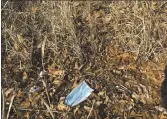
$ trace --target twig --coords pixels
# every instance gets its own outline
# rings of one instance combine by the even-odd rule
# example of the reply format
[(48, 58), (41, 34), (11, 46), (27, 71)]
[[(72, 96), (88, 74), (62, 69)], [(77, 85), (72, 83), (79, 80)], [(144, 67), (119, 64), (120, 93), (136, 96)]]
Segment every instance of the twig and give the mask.
[(45, 88), (45, 90), (49, 103), (50, 106), (50, 100), (49, 95), (45, 81), (42, 79), (42, 82)]
[(53, 113), (50, 109), (49, 105), (46, 103), (44, 99), (42, 99), (43, 102), (50, 114), (51, 114), (52, 118), (53, 119), (54, 119), (54, 117)]
[(6, 2), (2, 8), (1, 11), (5, 8), (8, 3), (8, 1), (6, 1)]
[[(43, 59), (44, 61), (44, 56), (45, 44), (47, 39), (46, 35), (44, 39), (41, 47), (42, 47), (41, 50), (42, 59), (42, 63), (43, 71), (45, 71), (44, 68), (44, 63)], [(46, 84), (44, 80), (42, 80), (43, 84), (45, 88), (45, 90), (49, 103), (50, 106), (50, 100), (47, 88)]]
[(42, 56), (42, 65), (44, 71), (44, 60), (43, 62), (44, 58), (44, 54), (45, 46), (47, 38), (46, 35), (43, 41), (41, 50)]
[(2, 88), (2, 119), (6, 118), (5, 117), (5, 101), (4, 92)]
[(93, 107), (95, 102), (94, 100), (90, 111), (86, 119), (88, 119), (93, 109)]
[[(39, 112), (39, 111), (43, 112), (47, 112), (48, 110), (35, 109), (30, 109), (20, 108), (16, 108), (17, 110), (28, 111), (34, 111)], [(50, 110), (53, 112), (58, 113), (62, 113), (55, 110)]]
[(11, 99), (8, 111), (7, 115), (7, 119), (9, 118), (9, 116), (12, 104), (13, 104), (13, 101), (15, 97), (15, 94), (14, 94)]

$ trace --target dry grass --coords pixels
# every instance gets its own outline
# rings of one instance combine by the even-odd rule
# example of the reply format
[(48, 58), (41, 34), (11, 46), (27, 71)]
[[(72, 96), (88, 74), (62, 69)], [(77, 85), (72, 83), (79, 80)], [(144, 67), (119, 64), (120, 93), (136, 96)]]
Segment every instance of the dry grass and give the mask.
[[(60, 117), (67, 118), (86, 118), (89, 113), (89, 118), (117, 118), (115, 117), (127, 118), (141, 116), (145, 118), (152, 118), (163, 116), (159, 110), (155, 110), (155, 106), (160, 105), (159, 90), (163, 78), (161, 74), (167, 59), (167, 2), (143, 1), (141, 2), (137, 1), (127, 2), (123, 1), (103, 2), (99, 1), (93, 2), (86, 1), (70, 2), (66, 1), (34, 2), (28, 1), (24, 2), (7, 2), (2, 2), (2, 79), (2, 86), (4, 93), (4, 115), (7, 115), (7, 109), (9, 118), (56, 118)], [(79, 82), (85, 79), (96, 91), (83, 105), (76, 107), (71, 111), (67, 111), (63, 103), (60, 107), (61, 98), (66, 96), (70, 90), (76, 79)], [(65, 76), (45, 76), (42, 80), (43, 84), (38, 78), (40, 71), (44, 70), (48, 71), (50, 67), (65, 71)], [(40, 91), (30, 95), (29, 90), (35, 85), (40, 86)], [(32, 102), (30, 106), (29, 103), (20, 108), (20, 103), (28, 101)], [(56, 79), (61, 84), (54, 86), (53, 81)], [(93, 99), (96, 99), (93, 111), (91, 108)], [(6, 94), (9, 90), (14, 87), (14, 89), (10, 94)], [(47, 110), (40, 112), (36, 110), (43, 110)], [(78, 68), (76, 69), (76, 63)]]

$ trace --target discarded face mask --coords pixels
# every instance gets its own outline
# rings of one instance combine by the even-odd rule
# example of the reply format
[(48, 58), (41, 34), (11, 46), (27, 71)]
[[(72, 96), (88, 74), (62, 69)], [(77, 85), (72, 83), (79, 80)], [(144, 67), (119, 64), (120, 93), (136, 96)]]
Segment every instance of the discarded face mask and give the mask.
[(67, 105), (72, 107), (75, 106), (81, 102), (85, 100), (86, 100), (93, 90), (93, 89), (89, 87), (87, 83), (84, 81), (81, 83), (69, 93), (65, 100), (65, 102)]

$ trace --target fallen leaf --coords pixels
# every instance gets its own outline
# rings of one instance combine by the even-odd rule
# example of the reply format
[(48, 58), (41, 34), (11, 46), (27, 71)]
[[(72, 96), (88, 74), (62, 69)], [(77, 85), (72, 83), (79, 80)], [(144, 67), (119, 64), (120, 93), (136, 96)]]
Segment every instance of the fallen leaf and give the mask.
[(140, 102), (143, 102), (141, 103), (146, 104), (146, 99), (144, 95), (141, 95), (140, 98)]
[(30, 117), (30, 112), (26, 112), (24, 115), (25, 118), (29, 119)]
[(45, 113), (46, 118), (47, 117), (50, 117), (49, 113)]
[(39, 119), (43, 119), (45, 118), (41, 115), (39, 115)]
[(6, 93), (4, 93), (7, 98), (8, 96), (8, 95), (14, 91), (14, 88), (11, 88), (6, 91), (4, 92)]
[(34, 14), (37, 12), (37, 7), (32, 7), (31, 9), (31, 13)]
[(26, 80), (28, 77), (27, 73), (24, 71), (23, 74), (23, 80)]
[(111, 14), (109, 14), (105, 16), (104, 20), (105, 22), (109, 22), (111, 19), (112, 18)]
[(98, 93), (98, 96), (104, 96), (105, 92), (102, 91)]
[(39, 94), (34, 92), (32, 96), (29, 96), (29, 100), (31, 101), (31, 105), (33, 106), (37, 104), (39, 101), (42, 95)]
[(75, 70), (78, 70), (78, 62), (76, 60), (74, 67)]
[(134, 92), (132, 95), (132, 99), (136, 102), (140, 101), (139, 100), (139, 95), (138, 95)]
[(14, 48), (15, 50), (21, 52), (25, 50), (23, 50), (26, 46), (24, 40), (24, 39), (21, 35), (17, 34), (17, 38), (14, 42)]
[(62, 81), (60, 80), (55, 79), (53, 82), (53, 84), (55, 84), (58, 88), (62, 83)]
[(79, 110), (79, 106), (76, 106), (76, 107), (73, 112), (74, 112), (75, 115), (78, 110)]
[(60, 111), (66, 111), (68, 108), (63, 102), (61, 99), (57, 107), (57, 109)]
[(64, 75), (65, 71), (63, 70), (58, 70), (54, 68), (49, 68), (48, 71), (48, 75), (56, 76), (60, 76)]
[(88, 112), (90, 112), (91, 108), (92, 107), (84, 106), (84, 109)]
[(94, 14), (95, 19), (99, 18), (104, 16), (104, 11), (100, 10), (101, 11), (95, 11)]
[(106, 94), (105, 99), (105, 100), (104, 104), (108, 104), (109, 100), (109, 98)]
[(79, 2), (76, 1), (72, 4), (76, 7), (79, 5)]
[(77, 87), (78, 83), (78, 82), (79, 81), (75, 80), (72, 87), (73, 88)]
[(22, 102), (20, 106), (20, 108), (26, 108), (30, 107), (31, 103), (30, 101), (24, 101), (26, 102)]
[(22, 97), (23, 95), (20, 89), (17, 94), (17, 97)]
[(167, 117), (167, 115), (165, 113), (161, 113), (159, 116), (159, 119), (166, 119)]

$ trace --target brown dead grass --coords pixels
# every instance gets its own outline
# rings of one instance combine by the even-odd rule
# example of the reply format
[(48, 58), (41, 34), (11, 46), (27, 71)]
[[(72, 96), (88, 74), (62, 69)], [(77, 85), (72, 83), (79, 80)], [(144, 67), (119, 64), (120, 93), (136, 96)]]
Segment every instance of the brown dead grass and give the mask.
[[(96, 2), (83, 1), (73, 2), (64, 1), (36, 2), (26, 1), (28, 2), (2, 2), (2, 75), (2, 84), (4, 99), (3, 116), (11, 118), (19, 118), (23, 117), (28, 118), (87, 118), (88, 113), (90, 118), (131, 118), (141, 116), (144, 118), (162, 118), (162, 113), (154, 107), (160, 105), (160, 94), (159, 90), (163, 77), (162, 72), (167, 61), (167, 2), (144, 1), (140, 2), (136, 1), (128, 2), (123, 1), (103, 2), (100, 1)], [(63, 103), (62, 100), (68, 93), (76, 83), (80, 82), (85, 79), (92, 87), (96, 89), (95, 93), (85, 102), (78, 106), (73, 108), (69, 111)], [(37, 80), (41, 70), (49, 71), (49, 69), (54, 69), (56, 73), (62, 71), (63, 74), (44, 76), (42, 83)], [(38, 85), (40, 90), (32, 94), (28, 92), (34, 85)], [(11, 88), (14, 88), (8, 95), (5, 95)], [(22, 105), (27, 105), (25, 109)], [(95, 98), (95, 104), (92, 103)], [(16, 98), (13, 100), (13, 95)], [(94, 105), (92, 110), (92, 104)]]

